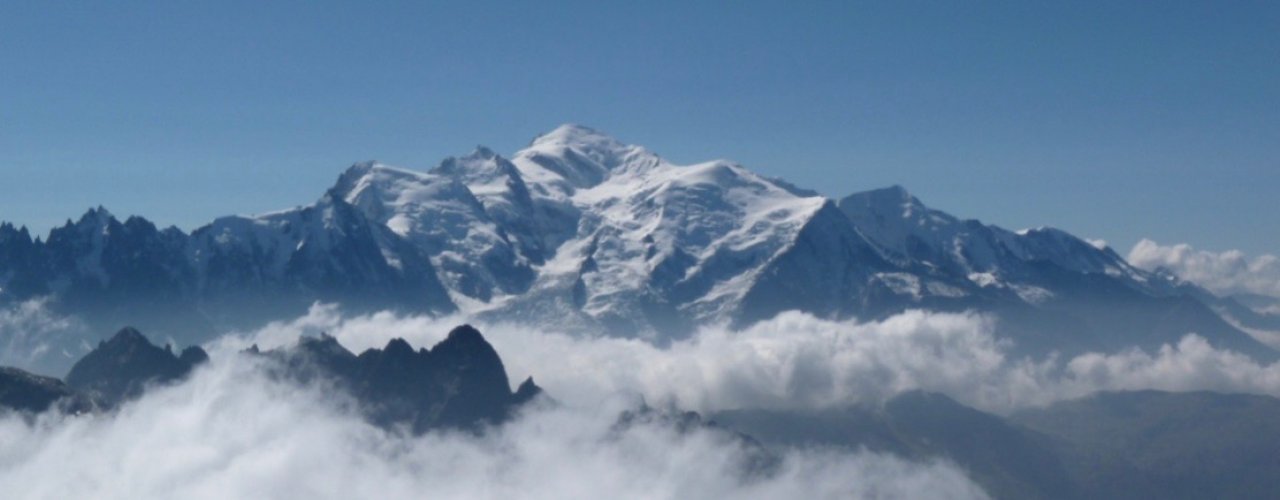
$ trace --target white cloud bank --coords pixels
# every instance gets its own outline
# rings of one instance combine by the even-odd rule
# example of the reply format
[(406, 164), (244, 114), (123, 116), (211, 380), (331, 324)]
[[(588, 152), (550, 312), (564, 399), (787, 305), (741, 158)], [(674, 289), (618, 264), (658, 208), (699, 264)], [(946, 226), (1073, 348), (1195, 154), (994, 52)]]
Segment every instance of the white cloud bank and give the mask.
[(1212, 390), (1280, 395), (1280, 364), (1264, 365), (1238, 354), (1217, 350), (1194, 334), (1150, 354), (1138, 351), (1089, 354), (1070, 359), (1015, 360), (993, 335), (993, 321), (981, 315), (909, 312), (876, 322), (829, 321), (798, 313), (785, 314), (742, 331), (708, 327), (663, 349), (637, 340), (580, 337), (504, 324), (476, 324), (501, 355), (514, 382), (530, 374), (564, 406), (536, 408), (485, 437), (438, 433), (416, 438), (391, 434), (371, 426), (331, 396), (262, 378), (247, 359), (233, 353), (255, 342), (265, 349), (294, 343), (299, 335), (329, 332), (355, 352), (401, 337), (420, 347), (434, 344), (465, 319), (376, 314), (345, 317), (333, 306), (316, 305), (303, 317), (224, 337), (208, 346), (214, 359), (187, 383), (155, 391), (114, 414), (94, 417), (45, 416), (35, 422), (0, 417), (0, 488), (6, 498), (415, 498), (425, 496), (449, 498), (779, 498), (806, 497), (953, 498), (982, 497), (982, 492), (951, 464), (917, 463), (879, 454), (804, 450), (785, 451), (778, 474), (754, 480), (741, 475), (742, 444), (705, 430), (682, 435), (655, 423), (617, 431), (616, 416), (639, 394), (653, 406), (708, 411), (742, 408), (808, 409), (877, 402), (912, 388), (943, 392), (964, 403), (999, 413), (1105, 390)]
[[(995, 337), (993, 321), (982, 315), (912, 311), (877, 322), (828, 321), (800, 313), (786, 313), (741, 331), (705, 327), (689, 339), (661, 348), (642, 341), (612, 338), (587, 338), (505, 324), (476, 324), (501, 356), (514, 383), (531, 374), (552, 396), (585, 408), (623, 393), (638, 394), (655, 406), (669, 406), (703, 412), (744, 408), (813, 409), (879, 402), (903, 391), (918, 389), (945, 393), (967, 405), (998, 413), (1084, 396), (1098, 390), (1210, 390), (1280, 395), (1280, 364), (1263, 365), (1243, 355), (1215, 349), (1195, 334), (1150, 353), (1138, 351), (1087, 354), (1070, 359), (1016, 359), (1008, 354), (1009, 346)], [(255, 342), (266, 348), (292, 344), (299, 335), (328, 332), (353, 351), (382, 346), (391, 338), (404, 337), (415, 345), (431, 346), (464, 319), (393, 315), (389, 313), (344, 317), (331, 306), (314, 306), (307, 315), (290, 322), (274, 323), (256, 332), (223, 337), (219, 349), (239, 349)]]
[(1128, 255), (1129, 262), (1138, 267), (1150, 270), (1163, 267), (1171, 271), (1181, 278), (1195, 283), (1221, 295), (1244, 293), (1257, 294), (1280, 298), (1280, 257), (1268, 254), (1250, 257), (1237, 250), (1230, 250), (1218, 253), (1196, 249), (1186, 244), (1163, 246), (1149, 239), (1143, 239), (1135, 245)]
[(371, 426), (328, 394), (263, 378), (252, 359), (223, 352), (183, 384), (155, 390), (116, 413), (94, 417), (48, 414), (31, 423), (12, 416), (0, 418), (0, 489), (6, 499), (47, 498), (137, 499), (142, 498), (550, 498), (981, 498), (985, 495), (955, 467), (942, 463), (916, 463), (878, 454), (795, 451), (784, 454), (777, 472), (763, 477), (743, 474), (744, 445), (724, 434), (699, 429), (680, 435), (667, 426), (643, 422), (620, 430), (614, 426), (622, 401), (583, 409), (570, 406), (536, 408), (483, 437), (459, 433), (433, 433), (418, 438), (390, 433)]

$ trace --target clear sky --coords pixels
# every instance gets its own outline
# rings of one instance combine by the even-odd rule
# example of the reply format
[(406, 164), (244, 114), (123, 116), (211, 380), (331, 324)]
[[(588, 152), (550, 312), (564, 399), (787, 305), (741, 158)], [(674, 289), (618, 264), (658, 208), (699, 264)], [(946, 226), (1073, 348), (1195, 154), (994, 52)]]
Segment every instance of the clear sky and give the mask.
[(1140, 237), (1255, 253), (1280, 251), (1280, 2), (814, 2), (461, 2), (450, 7), (429, 2), (0, 2), (0, 218), (31, 226), (40, 233), (95, 204), (191, 230), (219, 215), (267, 211), (312, 202), (349, 163), (370, 158), (422, 170), (482, 143), (507, 154), (562, 122), (587, 124), (682, 163), (722, 157), (834, 196), (899, 183), (936, 208), (1014, 228), (1049, 225), (1109, 241), (1123, 253)]

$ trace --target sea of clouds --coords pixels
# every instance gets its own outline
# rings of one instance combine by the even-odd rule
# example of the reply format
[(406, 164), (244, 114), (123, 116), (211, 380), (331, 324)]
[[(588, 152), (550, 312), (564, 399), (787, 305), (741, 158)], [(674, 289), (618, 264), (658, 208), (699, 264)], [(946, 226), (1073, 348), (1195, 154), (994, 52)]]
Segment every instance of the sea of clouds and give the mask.
[[(474, 323), (499, 352), (514, 382), (530, 375), (556, 398), (587, 406), (620, 394), (636, 394), (651, 404), (703, 412), (748, 408), (815, 409), (878, 403), (907, 390), (942, 392), (970, 406), (1001, 414), (1106, 390), (1209, 390), (1280, 395), (1280, 364), (1262, 364), (1240, 354), (1214, 348), (1205, 339), (1190, 332), (1178, 342), (1150, 353), (1135, 349), (1112, 353), (1092, 353), (1069, 358), (1026, 359), (1010, 356), (1011, 345), (995, 336), (995, 320), (981, 314), (910, 311), (877, 322), (831, 321), (792, 311), (740, 331), (714, 327), (701, 329), (689, 338), (661, 348), (641, 340), (573, 335), (503, 323)], [(306, 315), (291, 321), (272, 323), (257, 331), (229, 334), (216, 342), (220, 349), (242, 349), (254, 343), (265, 349), (293, 344), (299, 336), (329, 333), (354, 352), (384, 346), (391, 338), (404, 338), (419, 346), (431, 346), (467, 318), (406, 316), (385, 313), (344, 317), (335, 306), (316, 305)]]
[[(0, 418), (0, 488), (6, 498), (405, 497), (530, 498), (599, 497), (621, 498), (936, 497), (982, 497), (983, 493), (954, 466), (945, 462), (913, 462), (882, 454), (826, 450), (784, 450), (779, 467), (768, 475), (748, 475), (741, 466), (750, 449), (721, 433), (700, 429), (684, 434), (656, 421), (618, 429), (618, 415), (642, 400), (652, 407), (705, 412), (751, 408), (806, 410), (878, 403), (906, 390), (938, 391), (982, 410), (1003, 414), (1101, 390), (1212, 390), (1280, 395), (1280, 364), (1262, 364), (1235, 353), (1219, 350), (1193, 333), (1154, 352), (1130, 351), (1088, 354), (1068, 359), (1013, 358), (1010, 345), (994, 336), (995, 321), (983, 315), (911, 311), (876, 322), (831, 321), (791, 312), (740, 331), (710, 326), (664, 348), (632, 339), (579, 336), (510, 324), (473, 322), (499, 352), (514, 383), (529, 375), (561, 404), (533, 407), (508, 424), (484, 434), (433, 433), (415, 438), (369, 426), (343, 397), (262, 377), (253, 360), (236, 354), (253, 343), (264, 349), (290, 345), (303, 335), (331, 334), (353, 351), (382, 346), (398, 336), (417, 346), (429, 347), (469, 318), (406, 316), (392, 313), (346, 316), (336, 306), (316, 304), (303, 316), (250, 331), (229, 333), (205, 345), (214, 360), (186, 382), (154, 391), (114, 413), (96, 416), (44, 415), (34, 420), (11, 416)], [(30, 304), (27, 311), (3, 316), (41, 324), (61, 324)]]
[(814, 449), (783, 451), (764, 473), (747, 461), (760, 451), (728, 432), (697, 428), (682, 431), (657, 419), (640, 419), (619, 427), (619, 415), (637, 407), (634, 397), (612, 397), (587, 406), (570, 403), (531, 405), (511, 422), (485, 433), (437, 432), (414, 436), (369, 425), (344, 396), (265, 377), (255, 358), (238, 354), (229, 341), (213, 346), (213, 358), (183, 383), (155, 389), (111, 414), (70, 416), (51, 411), (34, 419), (14, 415), (0, 416), (0, 490), (5, 498), (469, 498), (985, 498), (985, 494), (956, 467), (944, 462), (913, 462), (882, 454)]

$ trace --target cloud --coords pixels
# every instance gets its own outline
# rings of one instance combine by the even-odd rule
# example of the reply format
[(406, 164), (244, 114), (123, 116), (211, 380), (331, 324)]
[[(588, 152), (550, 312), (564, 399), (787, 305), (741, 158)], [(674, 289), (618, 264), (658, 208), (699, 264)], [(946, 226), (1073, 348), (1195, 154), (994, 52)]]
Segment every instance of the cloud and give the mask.
[[(876, 322), (830, 321), (794, 311), (739, 331), (713, 327), (700, 329), (691, 338), (660, 348), (640, 340), (580, 336), (537, 330), (510, 324), (476, 324), (502, 356), (509, 373), (515, 381), (529, 375), (558, 399), (587, 408), (622, 393), (639, 395), (651, 404), (705, 412), (744, 408), (815, 409), (877, 403), (904, 391), (919, 389), (944, 393), (966, 404), (999, 414), (1086, 395), (1099, 390), (1210, 390), (1280, 395), (1280, 364), (1264, 365), (1236, 353), (1215, 349), (1195, 334), (1150, 353), (1135, 350), (1088, 354), (1069, 359), (1029, 359), (1010, 356), (1011, 344), (994, 336), (994, 320), (984, 315), (911, 311)], [(317, 305), (306, 315), (293, 321), (274, 323), (259, 331), (226, 336), (217, 344), (219, 349), (236, 350), (255, 342), (267, 347), (292, 344), (298, 335), (328, 332), (354, 351), (381, 346), (393, 337), (404, 337), (416, 345), (431, 345), (467, 318), (433, 318), (385, 313), (344, 317), (332, 306)]]
[(0, 418), (0, 488), (6, 498), (529, 498), (982, 498), (984, 494), (955, 467), (943, 462), (913, 462), (868, 452), (794, 451), (785, 453), (774, 474), (752, 476), (743, 470), (744, 444), (721, 433), (697, 429), (683, 435), (664, 425), (641, 422), (623, 429), (615, 426), (619, 410), (628, 407), (619, 397), (594, 407), (548, 406), (538, 407), (482, 437), (465, 433), (432, 433), (418, 438), (387, 432), (363, 422), (346, 403), (318, 390), (264, 378), (249, 357), (222, 354), (182, 384), (159, 389), (109, 415), (73, 417), (50, 413), (32, 421), (10, 416)]
[(58, 376), (65, 374), (71, 364), (89, 350), (90, 329), (78, 318), (59, 315), (51, 311), (46, 298), (38, 298), (0, 307), (0, 365), (17, 367), (43, 374)]
[(1129, 254), (1128, 260), (1137, 267), (1152, 270), (1162, 267), (1169, 270), (1181, 278), (1195, 283), (1221, 295), (1248, 293), (1280, 298), (1280, 257), (1268, 254), (1250, 257), (1238, 250), (1230, 250), (1218, 253), (1196, 249), (1186, 244), (1163, 246), (1149, 239), (1143, 239), (1135, 245)]
[(1165, 345), (1155, 353), (1131, 350), (1111, 355), (1087, 354), (1072, 359), (1066, 366), (1066, 374), (1061, 383), (1071, 392), (1083, 394), (1098, 390), (1130, 390), (1153, 389), (1171, 391), (1209, 390), (1223, 392), (1245, 392), (1280, 396), (1280, 363), (1266, 365), (1257, 363), (1241, 354), (1215, 349), (1203, 338), (1189, 334), (1176, 345)]
[(981, 492), (954, 466), (944, 462), (914, 462), (875, 453), (814, 450), (785, 450), (778, 472), (763, 478), (743, 476), (743, 444), (704, 429), (683, 435), (655, 422), (617, 430), (617, 416), (640, 396), (652, 405), (706, 412), (739, 408), (810, 409), (879, 402), (905, 390), (939, 391), (978, 408), (1002, 414), (1104, 390), (1209, 390), (1280, 395), (1280, 364), (1260, 364), (1243, 355), (1216, 349), (1195, 334), (1151, 353), (1135, 350), (1036, 360), (1009, 356), (1010, 344), (994, 337), (994, 320), (983, 315), (912, 311), (874, 322), (832, 321), (790, 312), (742, 331), (708, 327), (663, 349), (638, 340), (578, 336), (505, 324), (477, 324), (501, 355), (513, 380), (531, 375), (564, 405), (534, 408), (486, 437), (442, 432), (416, 437), (390, 433), (364, 423), (348, 402), (314, 389), (263, 378), (250, 360), (235, 353), (254, 342), (266, 349), (294, 343), (298, 336), (329, 332), (356, 352), (401, 336), (416, 345), (432, 345), (466, 317), (433, 318), (382, 313), (344, 317), (334, 306), (316, 305), (305, 316), (252, 331), (229, 334), (208, 345), (214, 361), (182, 385), (160, 389), (112, 414), (94, 417), (44, 416), (34, 421), (0, 417), (0, 489), (12, 498), (263, 497), (586, 497), (729, 497), (742, 498), (882, 496), (891, 497), (981, 497)]

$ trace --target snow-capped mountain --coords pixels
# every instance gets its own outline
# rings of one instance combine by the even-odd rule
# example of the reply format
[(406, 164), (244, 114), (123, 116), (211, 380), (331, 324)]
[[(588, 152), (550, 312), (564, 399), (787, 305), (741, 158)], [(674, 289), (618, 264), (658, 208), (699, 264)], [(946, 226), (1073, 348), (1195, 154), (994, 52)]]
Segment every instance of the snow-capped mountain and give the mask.
[(90, 323), (108, 331), (116, 324), (141, 324), (191, 343), (221, 328), (250, 326), (300, 313), (315, 301), (338, 302), (358, 310), (404, 310), (436, 314), (456, 310), (427, 255), (382, 224), (370, 222), (359, 210), (328, 193), (313, 205), (254, 217), (227, 216), (187, 234), (175, 228), (160, 230), (140, 216), (121, 222), (103, 208), (91, 209), (79, 221), (54, 229), (46, 241), (32, 240), (25, 228), (0, 227), (0, 301), (16, 301), (49, 295), (57, 308), (90, 319)]
[(1098, 274), (1109, 276), (1135, 289), (1154, 294), (1166, 294), (1170, 291), (1163, 280), (1155, 280), (1147, 273), (1132, 266), (1110, 248), (1097, 246), (1060, 230), (1045, 227), (1014, 232), (974, 220), (962, 220), (944, 212), (930, 208), (899, 186), (852, 194), (840, 200), (838, 205), (859, 231), (883, 249), (888, 259), (907, 265), (914, 263), (952, 275), (965, 277), (979, 287), (1011, 290), (1028, 303), (1044, 302), (1053, 296), (1047, 273), (1058, 271), (1087, 275)]
[(194, 287), (202, 309), (221, 324), (239, 325), (245, 322), (229, 315), (252, 318), (272, 318), (302, 310), (316, 300), (338, 302), (363, 310), (391, 309), (448, 313), (454, 309), (427, 254), (379, 221), (368, 220), (362, 212), (331, 192), (310, 206), (252, 217), (224, 217), (194, 231), (184, 252), (197, 277)]
[(988, 311), (1000, 316), (1002, 333), (1032, 352), (1151, 347), (1195, 331), (1222, 345), (1250, 353), (1275, 354), (1218, 316), (1199, 298), (1166, 277), (1136, 269), (1113, 251), (1051, 228), (1013, 232), (928, 208), (900, 187), (864, 192), (836, 202), (722, 159), (684, 166), (586, 127), (566, 124), (535, 139), (508, 159), (483, 146), (424, 172), (369, 162), (355, 164), (314, 204), (268, 215), (224, 217), (188, 235), (174, 228), (159, 230), (139, 217), (121, 223), (104, 210), (94, 209), (76, 223), (54, 230), (45, 243), (10, 225), (0, 226), (0, 299), (16, 300), (52, 293), (72, 311), (112, 310), (106, 320), (118, 321), (140, 297), (163, 305), (147, 311), (170, 319), (155, 325), (168, 330), (198, 318), (207, 324), (240, 326), (302, 312), (313, 300), (336, 302), (364, 311), (387, 308), (436, 314), (456, 310), (475, 316), (520, 321), (560, 329), (639, 336), (665, 342), (703, 324), (743, 325), (793, 309), (833, 318), (873, 318), (911, 308)]
[[(827, 314), (841, 309), (828, 303), (861, 294), (869, 274), (889, 267), (864, 239), (851, 230), (828, 199), (801, 195), (725, 160), (678, 166), (638, 146), (627, 145), (586, 127), (569, 125), (543, 135), (509, 161), (482, 148), (469, 157), (448, 160), (432, 172), (452, 174), (502, 215), (491, 218), (512, 241), (526, 241), (521, 251), (538, 275), (527, 291), (517, 296), (500, 298), (481, 308), (486, 314), (535, 316), (551, 312), (562, 321), (569, 316), (575, 324), (659, 336), (707, 322), (765, 317), (803, 302)], [(843, 269), (807, 269), (800, 260), (818, 258), (855, 264)], [(544, 237), (528, 241), (533, 233), (524, 228), (538, 228)], [(802, 280), (779, 278), (809, 272)]]
[[(764, 317), (805, 304), (828, 315), (842, 311), (846, 299), (862, 295), (871, 273), (895, 269), (852, 229), (830, 201), (817, 196), (805, 196), (724, 160), (678, 166), (640, 147), (625, 144), (588, 128), (569, 125), (540, 136), (509, 160), (482, 146), (468, 156), (447, 159), (429, 172), (416, 172), (373, 163), (356, 164), (343, 174), (332, 192), (427, 253), (456, 302), (469, 313), (557, 322), (571, 328), (628, 332), (657, 337), (702, 323)], [(836, 270), (805, 266), (815, 258), (851, 264)], [(788, 279), (797, 273), (809, 273), (804, 280)]]
[(360, 210), (368, 219), (384, 226), (428, 256), (455, 300), (467, 298), (487, 302), (495, 295), (518, 293), (527, 287), (532, 275), (528, 262), (468, 187), (453, 176), (420, 173), (373, 163), (363, 163), (350, 167), (330, 192)]
[(1190, 331), (1214, 338), (1220, 346), (1272, 357), (1272, 350), (1230, 324), (1230, 319), (1214, 313), (1219, 304), (1209, 302), (1210, 294), (1165, 275), (1137, 269), (1106, 245), (1095, 244), (1051, 227), (1012, 231), (975, 220), (963, 220), (928, 206), (899, 186), (852, 194), (838, 204), (856, 228), (878, 246), (890, 261), (924, 267), (927, 274), (936, 273), (967, 279), (982, 291), (975, 293), (995, 300), (978, 308), (1002, 311), (1003, 329), (1032, 351), (1058, 350), (1070, 352), (1097, 349), (1109, 350), (1135, 346), (1149, 348), (1172, 342)]

